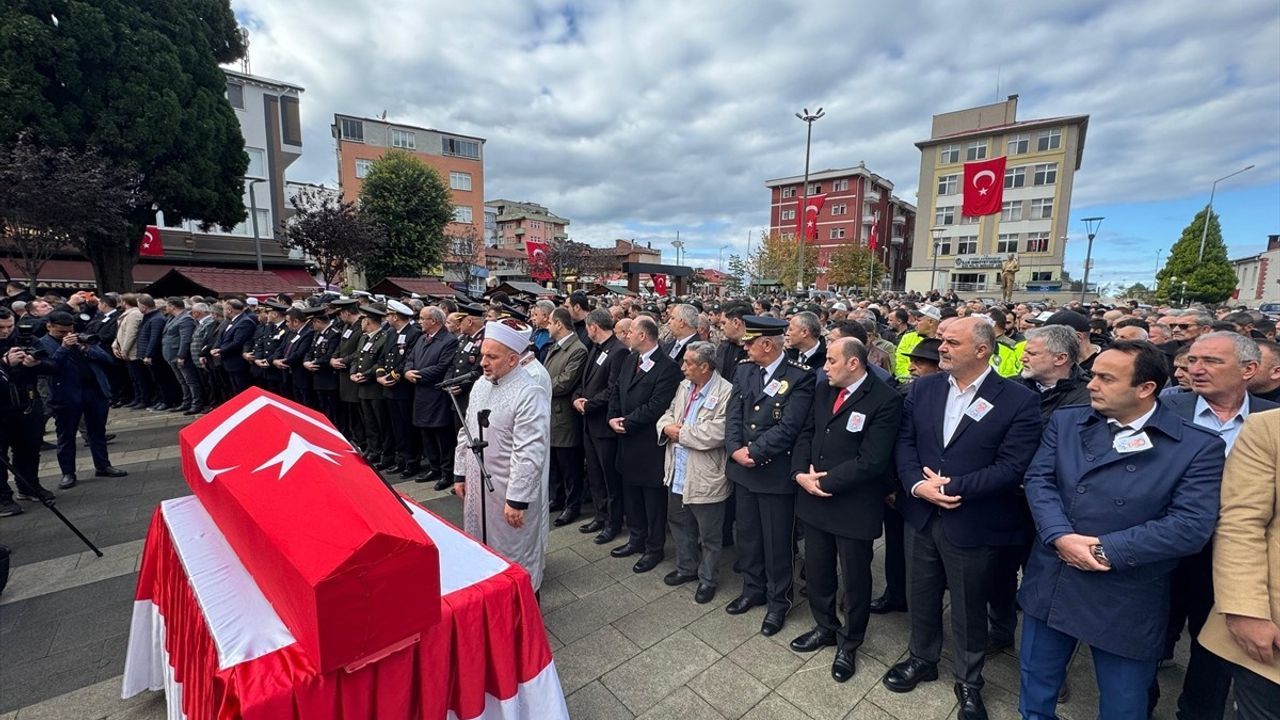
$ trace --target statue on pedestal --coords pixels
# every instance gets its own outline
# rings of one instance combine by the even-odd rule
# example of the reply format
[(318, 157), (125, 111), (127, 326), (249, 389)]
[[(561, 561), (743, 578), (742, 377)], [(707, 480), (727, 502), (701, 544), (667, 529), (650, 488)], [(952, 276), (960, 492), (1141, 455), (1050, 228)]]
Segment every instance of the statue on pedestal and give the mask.
[(1020, 267), (1016, 254), (1010, 253), (1005, 261), (1002, 263), (1000, 277), (1003, 301), (1007, 303), (1012, 301), (1012, 295), (1014, 290), (1016, 274)]

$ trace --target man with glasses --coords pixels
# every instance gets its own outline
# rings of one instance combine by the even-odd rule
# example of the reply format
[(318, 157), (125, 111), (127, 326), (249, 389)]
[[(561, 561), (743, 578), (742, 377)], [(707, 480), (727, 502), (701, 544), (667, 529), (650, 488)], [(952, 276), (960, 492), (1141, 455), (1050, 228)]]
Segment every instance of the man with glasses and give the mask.
[(458, 348), (458, 339), (444, 328), (446, 317), (438, 306), (426, 306), (418, 314), (422, 334), (406, 361), (404, 377), (414, 388), (412, 422), (421, 434), (426, 473), (416, 478), (414, 482), (425, 483), (434, 480), (436, 490), (445, 490), (454, 482), (454, 412), (447, 392), (436, 386), (445, 379), (453, 365)]

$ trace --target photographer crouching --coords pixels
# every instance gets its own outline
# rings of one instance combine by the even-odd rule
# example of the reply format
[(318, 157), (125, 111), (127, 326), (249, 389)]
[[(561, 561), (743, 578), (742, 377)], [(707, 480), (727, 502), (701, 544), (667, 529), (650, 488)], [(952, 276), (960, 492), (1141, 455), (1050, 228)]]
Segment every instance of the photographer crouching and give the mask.
[[(14, 478), (18, 499), (31, 501), (52, 500), (55, 495), (40, 486), (38, 476), (39, 456), (44, 420), (43, 403), (36, 389), (36, 377), (40, 364), (36, 348), (20, 346), (15, 335), (16, 318), (8, 308), (0, 308), (0, 454), (11, 461), (13, 467), (23, 479)], [(7, 467), (0, 467), (0, 518), (23, 513), (23, 508), (14, 501), (14, 494), (9, 485)]]
[(107, 375), (112, 364), (112, 358), (101, 346), (97, 335), (79, 335), (74, 332), (74, 318), (69, 312), (55, 311), (48, 315), (48, 333), (37, 340), (36, 347), (43, 350), (45, 355), (39, 361), (43, 372), (49, 376), (49, 405), (54, 414), (57, 439), (57, 456), (62, 476), (59, 489), (68, 489), (76, 485), (76, 434), (79, 423), (83, 419), (97, 477), (123, 477), (128, 473), (112, 466), (108, 457), (105, 426), (110, 404), (111, 390)]

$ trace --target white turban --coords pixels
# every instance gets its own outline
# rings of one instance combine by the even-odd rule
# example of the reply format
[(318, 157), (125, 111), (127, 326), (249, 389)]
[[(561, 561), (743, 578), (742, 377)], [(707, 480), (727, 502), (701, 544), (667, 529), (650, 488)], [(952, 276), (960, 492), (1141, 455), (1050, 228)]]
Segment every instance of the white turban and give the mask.
[(529, 326), (521, 324), (519, 328), (511, 326), (510, 321), (490, 321), (486, 324), (484, 333), (485, 339), (492, 339), (502, 344), (517, 353), (524, 353), (530, 344), (531, 330)]

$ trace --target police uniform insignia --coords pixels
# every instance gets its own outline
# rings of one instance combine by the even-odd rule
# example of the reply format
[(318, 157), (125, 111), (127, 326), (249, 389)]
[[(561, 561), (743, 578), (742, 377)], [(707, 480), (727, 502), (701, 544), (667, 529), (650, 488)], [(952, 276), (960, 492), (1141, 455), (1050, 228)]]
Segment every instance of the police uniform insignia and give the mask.
[(772, 410), (772, 417), (774, 421), (782, 421), (782, 416), (783, 410), (781, 405), (775, 405)]
[(785, 379), (781, 381), (778, 387), (777, 394), (780, 395), (784, 395), (789, 388), (789, 382)]

